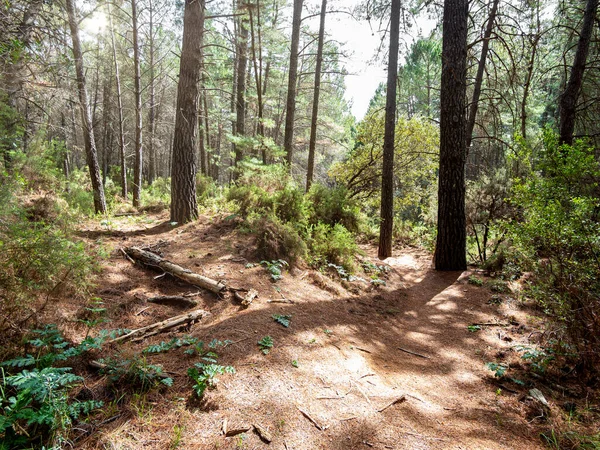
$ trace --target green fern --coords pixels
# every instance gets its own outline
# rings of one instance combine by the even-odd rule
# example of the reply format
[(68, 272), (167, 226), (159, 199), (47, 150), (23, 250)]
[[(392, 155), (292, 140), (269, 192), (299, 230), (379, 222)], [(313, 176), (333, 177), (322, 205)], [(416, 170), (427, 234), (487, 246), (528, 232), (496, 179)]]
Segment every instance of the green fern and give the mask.
[(281, 315), (275, 314), (271, 316), (275, 321), (276, 322), (287, 328), (290, 324), (290, 321), (292, 317), (291, 315)]

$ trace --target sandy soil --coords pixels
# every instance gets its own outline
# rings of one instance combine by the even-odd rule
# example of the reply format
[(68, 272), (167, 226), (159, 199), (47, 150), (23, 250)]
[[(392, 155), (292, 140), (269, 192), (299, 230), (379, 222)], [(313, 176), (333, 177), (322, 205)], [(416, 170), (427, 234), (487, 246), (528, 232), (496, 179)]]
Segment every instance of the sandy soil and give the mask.
[[(187, 331), (155, 336), (141, 343), (124, 345), (123, 353), (139, 351), (146, 345), (186, 334), (204, 339), (230, 340), (234, 343), (219, 351), (219, 364), (235, 366), (236, 373), (221, 376), (218, 387), (207, 392), (203, 401), (195, 401), (186, 371), (196, 360), (177, 350), (147, 357), (154, 364), (161, 364), (174, 380), (173, 387), (144, 394), (119, 396), (106, 387), (106, 378), (98, 376), (86, 388), (106, 402), (99, 426), (83, 430), (75, 443), (76, 448), (137, 449), (369, 449), (542, 449), (535, 412), (519, 390), (499, 386), (484, 363), (497, 360), (519, 343), (526, 343), (530, 333), (527, 314), (505, 295), (500, 305), (493, 304), (491, 290), (467, 283), (470, 272), (434, 272), (430, 267), (430, 255), (415, 249), (395, 250), (395, 256), (383, 262), (388, 268), (385, 286), (377, 287), (366, 281), (341, 282), (336, 274), (320, 274), (306, 267), (294, 268), (275, 284), (254, 256), (255, 248), (252, 238), (240, 232), (232, 221), (205, 217), (185, 227), (173, 227), (164, 215), (119, 219), (107, 225), (86, 224), (80, 235), (92, 245), (101, 245), (112, 255), (104, 262), (96, 293), (104, 302), (110, 322), (101, 328), (137, 328), (183, 312), (176, 307), (147, 304), (146, 298), (159, 294), (174, 295), (197, 292), (196, 288), (168, 277), (154, 278), (158, 273), (130, 264), (118, 249), (130, 245), (155, 246), (171, 261), (232, 286), (257, 289), (261, 296), (246, 310), (228, 295), (223, 300), (207, 292), (195, 297), (212, 315)], [(75, 320), (82, 315), (85, 307), (73, 299), (59, 308), (72, 339), (81, 339), (87, 330)], [(272, 443), (264, 443), (253, 429), (234, 437), (223, 436), (223, 421), (231, 429), (258, 424), (272, 433)], [(274, 339), (274, 347), (268, 355), (261, 354), (256, 342), (267, 334)], [(290, 327), (286, 329), (272, 319), (272, 314), (292, 315)], [(483, 326), (480, 332), (469, 332), (469, 324), (498, 322), (509, 326)], [(377, 264), (376, 249), (366, 246), (364, 260)], [(300, 412), (300, 408), (313, 418), (316, 425)], [(404, 395), (404, 401), (385, 407)]]

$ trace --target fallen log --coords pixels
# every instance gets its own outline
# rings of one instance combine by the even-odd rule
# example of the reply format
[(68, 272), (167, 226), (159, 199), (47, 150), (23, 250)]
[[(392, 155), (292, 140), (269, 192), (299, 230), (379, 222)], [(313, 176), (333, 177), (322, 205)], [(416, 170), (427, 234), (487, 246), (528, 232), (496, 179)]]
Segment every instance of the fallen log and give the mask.
[(190, 308), (198, 305), (197, 301), (187, 297), (179, 296), (156, 296), (156, 297), (147, 298), (147, 302), (156, 304), (172, 306), (178, 306)]
[(220, 293), (226, 289), (226, 284), (195, 273), (171, 262), (153, 253), (141, 249), (137, 247), (128, 247), (123, 250), (129, 257), (141, 263), (146, 266), (158, 268), (162, 271), (193, 285), (197, 286), (210, 291), (216, 294)]
[(169, 330), (175, 327), (196, 322), (211, 314), (207, 311), (203, 310), (196, 310), (167, 319), (135, 330), (111, 340), (107, 343), (118, 343), (128, 341), (134, 339), (140, 339), (152, 336)]

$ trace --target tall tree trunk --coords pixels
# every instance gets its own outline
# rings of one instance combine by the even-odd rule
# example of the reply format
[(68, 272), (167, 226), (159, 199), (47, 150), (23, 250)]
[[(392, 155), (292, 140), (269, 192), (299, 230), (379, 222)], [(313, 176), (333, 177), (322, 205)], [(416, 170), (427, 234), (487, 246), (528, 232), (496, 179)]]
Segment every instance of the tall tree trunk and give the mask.
[(138, 33), (139, 35), (136, 0), (131, 0), (132, 14), (133, 49), (134, 71), (134, 85), (135, 107), (136, 124), (135, 125), (134, 173), (133, 182), (133, 206), (137, 207), (141, 206), (142, 170), (142, 104), (141, 81), (140, 65), (139, 44)]
[(83, 133), (87, 164), (89, 169), (93, 192), (95, 212), (103, 214), (106, 213), (106, 204), (103, 185), (99, 167), (90, 106), (88, 102), (82, 53), (79, 37), (78, 22), (75, 12), (74, 5), (74, 0), (65, 0), (73, 47), (73, 53), (75, 61), (78, 91), (83, 125)]
[(156, 129), (156, 108), (155, 63), (154, 59), (155, 55), (154, 28), (154, 0), (150, 0), (148, 9), (149, 19), (149, 37), (148, 41), (149, 49), (149, 75), (150, 79), (149, 84), (149, 101), (148, 124), (149, 137), (148, 138), (148, 182), (150, 186), (156, 178), (156, 150), (154, 141)]
[(394, 203), (394, 158), (396, 111), (396, 102), (399, 44), (399, 28), (401, 7), (400, 0), (392, 0), (391, 7), (390, 30), (390, 41), (386, 99), (386, 109), (384, 131), (383, 158), (380, 220), (381, 218), (378, 254), (378, 258), (383, 259), (392, 256), (392, 250)]
[[(205, 162), (208, 172), (209, 160), (209, 149), (211, 148), (210, 143), (209, 110), (208, 95), (208, 91), (205, 89), (201, 98), (203, 103), (204, 119), (204, 132), (206, 141), (205, 154)], [(205, 87), (205, 75), (204, 70), (201, 77), (201, 82), (203, 87)]]
[(560, 143), (572, 145), (573, 140), (573, 136), (575, 128), (576, 110), (577, 103), (583, 82), (583, 78), (595, 19), (599, 0), (588, 0), (584, 12), (583, 21), (578, 44), (573, 64), (567, 85), (560, 99), (560, 107), (559, 111), (560, 123)]
[(171, 203), (170, 214), (172, 222), (185, 223), (193, 220), (198, 217), (196, 194), (197, 151), (197, 142), (199, 84), (201, 77), (201, 58), (205, 16), (204, 8), (205, 4), (204, 0), (185, 0), (183, 38), (177, 95), (176, 115), (171, 168)]
[(288, 77), (288, 86), (286, 108), (285, 128), (284, 137), (284, 149), (286, 153), (286, 160), (288, 165), (288, 169), (291, 173), (291, 168), (293, 157), (293, 146), (294, 124), (296, 104), (296, 87), (298, 75), (298, 58), (300, 30), (303, 0), (294, 0), (291, 43), (290, 57)]
[[(248, 39), (248, 35), (247, 20), (245, 16), (241, 17), (238, 27), (237, 58), (237, 67), (236, 74), (237, 78), (236, 99), (236, 137), (243, 137), (245, 134), (246, 100), (246, 82)], [(243, 147), (235, 144), (235, 165), (237, 166), (243, 157)], [(235, 177), (239, 176), (239, 171), (235, 170)]]
[(436, 270), (466, 270), (466, 230), (465, 207), (465, 184), (464, 175), (466, 151), (466, 125), (465, 110), (468, 0), (444, 0), (441, 92), (440, 135), (440, 166), (439, 170), (437, 242), (434, 257)]
[(106, 178), (108, 174), (110, 147), (110, 137), (111, 129), (110, 125), (111, 119), (110, 109), (111, 97), (111, 78), (109, 72), (105, 71), (103, 91), (103, 101), (102, 124), (102, 128), (103, 132), (102, 137), (102, 157), (103, 161), (102, 174), (102, 181), (104, 186), (106, 183)]
[(125, 142), (124, 119), (122, 93), (121, 86), (119, 64), (116, 51), (116, 44), (114, 34), (114, 30), (111, 11), (111, 2), (107, 2), (109, 26), (111, 41), (113, 60), (115, 71), (115, 80), (117, 101), (117, 105), (119, 132), (119, 151), (121, 170), (121, 193), (124, 199), (127, 199), (128, 195), (127, 178), (127, 166), (125, 150)]
[(483, 40), (481, 54), (479, 61), (478, 68), (475, 80), (474, 87), (473, 96), (471, 101), (467, 125), (466, 138), (466, 152), (469, 152), (472, 140), (472, 134), (474, 129), (481, 91), (487, 56), (489, 51), (489, 44), (497, 12), (499, 0), (493, 0), (492, 6), (489, 14), (486, 28)]
[[(201, 89), (198, 107), (198, 143), (199, 151), (200, 169), (200, 173), (205, 176), (207, 175), (206, 157), (205, 134), (207, 134), (207, 130), (205, 128), (205, 117), (209, 114), (205, 107), (205, 101), (206, 91)], [(201, 63), (201, 83), (202, 87), (205, 87), (205, 80), (203, 62)], [(202, 54), (202, 61), (204, 60), (204, 56)]]
[[(322, 66), (324, 41), (325, 23), (327, 0), (322, 0), (320, 19), (320, 24), (318, 41), (317, 58), (315, 72), (313, 100), (309, 145), (306, 191), (308, 192), (313, 182), (315, 154), (318, 116)], [(394, 85), (396, 84), (394, 79)]]
[(261, 141), (261, 153), (263, 164), (267, 164), (266, 148), (263, 141), (265, 132), (263, 117), (264, 106), (263, 102), (262, 81), (262, 50), (260, 18), (260, 0), (257, 0), (256, 6), (257, 10), (258, 46), (258, 61), (257, 58), (257, 46), (255, 36), (252, 8), (249, 9), (250, 15), (251, 37), (251, 44), (256, 87), (258, 106), (258, 117), (257, 132)]

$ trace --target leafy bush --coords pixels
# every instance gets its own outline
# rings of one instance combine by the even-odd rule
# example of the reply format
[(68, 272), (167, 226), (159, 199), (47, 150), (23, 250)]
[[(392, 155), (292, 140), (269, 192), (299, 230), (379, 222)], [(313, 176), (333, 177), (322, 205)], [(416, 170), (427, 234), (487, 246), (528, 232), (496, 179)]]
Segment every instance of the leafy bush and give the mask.
[[(0, 272), (0, 331), (10, 323), (20, 322), (29, 318), (35, 313), (37, 300), (45, 299), (42, 307), (60, 293), (69, 292), (73, 295), (83, 294), (90, 284), (90, 275), (94, 268), (93, 256), (88, 253), (83, 244), (72, 240), (69, 231), (71, 218), (58, 212), (52, 202), (45, 212), (48, 222), (38, 217), (33, 217), (31, 212), (18, 203), (14, 192), (15, 186), (8, 183), (0, 187), (0, 263), (4, 269)], [(35, 221), (28, 220), (28, 213)]]
[(513, 189), (511, 201), (520, 211), (521, 219), (509, 228), (510, 235), (521, 257), (521, 263), (533, 271), (535, 278), (528, 291), (553, 321), (553, 334), (558, 337), (557, 344), (563, 347), (563, 341), (570, 344), (576, 357), (574, 361), (582, 373), (589, 373), (598, 369), (600, 360), (600, 265), (598, 257), (600, 253), (600, 234), (598, 184), (600, 177), (600, 167), (594, 156), (594, 150), (581, 141), (577, 141), (573, 146), (559, 145), (557, 136), (548, 130), (544, 137), (544, 149), (538, 160), (536, 170), (531, 172), (527, 178), (516, 183)]
[(337, 224), (333, 226), (320, 223), (311, 229), (310, 247), (312, 258), (312, 263), (317, 266), (325, 266), (329, 263), (343, 266), (347, 270), (353, 271), (355, 264), (355, 256), (359, 251), (354, 236), (343, 225)]
[(93, 349), (98, 349), (109, 334), (105, 333), (96, 338), (86, 338), (80, 345), (72, 346), (66, 342), (54, 324), (43, 329), (33, 331), (33, 335), (25, 344), (35, 349), (35, 357), (31, 354), (3, 362), (2, 366), (19, 370), (16, 374), (8, 375), (1, 369), (2, 380), (0, 384), (0, 448), (29, 448), (33, 445), (45, 444), (60, 445), (63, 441), (74, 420), (102, 406), (102, 402), (73, 400), (69, 394), (70, 390), (84, 380), (71, 372), (71, 368), (67, 367), (58, 368), (53, 366)]
[(171, 179), (160, 177), (155, 179), (153, 183), (145, 189), (142, 189), (141, 196), (141, 202), (145, 210), (167, 209), (171, 199)]
[(306, 245), (296, 229), (291, 223), (284, 223), (276, 217), (272, 216), (268, 216), (257, 220), (252, 224), (252, 228), (256, 236), (256, 240), (259, 258), (269, 261), (286, 260), (292, 265), (305, 256), (306, 252)]
[(166, 376), (161, 366), (149, 363), (146, 357), (136, 354), (129, 357), (118, 356), (100, 360), (106, 367), (102, 369), (102, 372), (107, 374), (112, 384), (125, 386), (143, 391), (147, 391), (162, 385), (171, 386), (173, 381), (170, 377)]
[(333, 227), (338, 224), (342, 225), (348, 230), (354, 232), (358, 232), (361, 224), (361, 215), (359, 206), (357, 201), (351, 199), (348, 190), (344, 187), (329, 188), (319, 184), (313, 184), (307, 195), (307, 200), (309, 211), (309, 222), (314, 225), (322, 223)]

